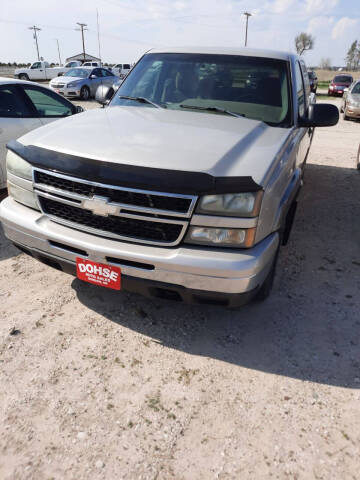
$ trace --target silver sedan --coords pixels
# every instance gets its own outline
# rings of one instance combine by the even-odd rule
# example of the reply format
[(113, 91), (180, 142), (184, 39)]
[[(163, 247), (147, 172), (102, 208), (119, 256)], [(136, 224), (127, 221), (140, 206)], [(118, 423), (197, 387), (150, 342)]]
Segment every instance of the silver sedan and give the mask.
[(342, 99), (342, 103), (340, 109), (343, 113), (343, 117), (345, 121), (351, 118), (355, 118), (360, 119), (360, 81), (355, 81), (349, 88), (344, 90), (344, 94)]
[(97, 89), (101, 85), (111, 86), (113, 84), (117, 77), (108, 70), (104, 68), (96, 67), (98, 68), (88, 67), (80, 67), (71, 69), (62, 76), (52, 79), (49, 84), (50, 88), (58, 93), (67, 97), (79, 97), (83, 100), (87, 100), (91, 97), (94, 97)]

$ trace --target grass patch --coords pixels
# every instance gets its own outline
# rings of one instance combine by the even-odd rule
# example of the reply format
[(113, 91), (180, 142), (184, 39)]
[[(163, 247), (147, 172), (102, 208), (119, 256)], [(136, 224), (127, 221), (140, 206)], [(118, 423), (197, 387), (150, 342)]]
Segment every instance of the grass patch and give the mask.
[(328, 88), (328, 87), (330, 83), (330, 81), (319, 81), (318, 84), (318, 88)]

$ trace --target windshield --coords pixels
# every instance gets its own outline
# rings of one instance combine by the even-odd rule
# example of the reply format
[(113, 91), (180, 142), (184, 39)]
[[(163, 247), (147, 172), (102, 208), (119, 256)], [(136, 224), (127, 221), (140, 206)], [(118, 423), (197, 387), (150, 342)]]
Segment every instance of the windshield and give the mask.
[[(111, 102), (111, 106), (122, 105), (154, 108), (149, 104), (141, 104), (119, 96), (138, 97), (144, 97), (165, 108), (185, 111), (184, 106), (194, 114), (207, 108), (212, 107), (229, 111), (248, 118), (259, 120), (278, 126), (288, 126), (291, 122), (291, 113), (289, 95), (287, 61), (250, 56), (207, 54), (174, 54), (156, 53), (145, 55), (139, 63), (135, 66), (119, 89)], [(212, 110), (210, 114), (225, 114), (218, 111)]]
[(87, 78), (89, 75), (90, 71), (82, 68), (73, 68), (64, 74), (64, 76), (70, 77), (74, 77)]
[(343, 76), (337, 76), (334, 78), (334, 82), (339, 83), (347, 83), (352, 82), (352, 77), (341, 75)]
[(360, 94), (360, 81), (358, 84), (357, 82), (353, 88), (351, 93), (354, 94)]

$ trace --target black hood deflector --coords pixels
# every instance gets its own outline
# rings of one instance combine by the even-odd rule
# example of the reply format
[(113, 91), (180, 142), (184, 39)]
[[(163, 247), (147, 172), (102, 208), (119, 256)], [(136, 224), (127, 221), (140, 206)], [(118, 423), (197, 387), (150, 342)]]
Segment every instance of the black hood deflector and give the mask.
[(25, 146), (17, 141), (10, 141), (6, 147), (15, 153), (35, 167), (95, 182), (118, 186), (173, 193), (196, 195), (230, 193), (252, 192), (263, 189), (250, 177), (215, 177), (209, 173), (143, 167), (91, 159), (63, 153), (31, 145)]

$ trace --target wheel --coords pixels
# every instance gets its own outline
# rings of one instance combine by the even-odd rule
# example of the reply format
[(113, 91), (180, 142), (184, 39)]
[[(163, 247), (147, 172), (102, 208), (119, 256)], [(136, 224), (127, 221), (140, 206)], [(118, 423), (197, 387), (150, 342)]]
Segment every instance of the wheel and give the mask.
[(29, 80), (29, 76), (27, 74), (23, 73), (19, 75), (19, 79), (21, 80), (25, 80), (27, 81)]
[(349, 118), (346, 114), (346, 106), (344, 110), (343, 117), (344, 121), (350, 120), (349, 119)]
[(89, 99), (90, 95), (90, 91), (88, 87), (87, 86), (83, 86), (80, 91), (80, 98), (85, 101)]

